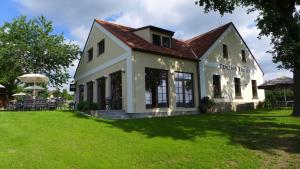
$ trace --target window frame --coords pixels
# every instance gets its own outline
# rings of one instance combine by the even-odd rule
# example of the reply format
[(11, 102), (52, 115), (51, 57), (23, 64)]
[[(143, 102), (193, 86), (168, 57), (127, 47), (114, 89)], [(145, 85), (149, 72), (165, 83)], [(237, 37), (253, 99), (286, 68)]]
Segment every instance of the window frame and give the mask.
[[(251, 80), (252, 93), (253, 99), (258, 99), (258, 94), (257, 81), (255, 80)], [(255, 85), (253, 85), (253, 82), (255, 82)]]
[[(105, 39), (103, 39), (97, 43), (98, 51), (98, 56), (102, 55), (105, 51)], [(101, 45), (103, 46), (100, 46)]]
[[(146, 109), (161, 108), (168, 108), (169, 106), (169, 72), (168, 70), (152, 68), (146, 67), (145, 70), (145, 102), (144, 102)], [(151, 71), (151, 70), (155, 72), (153, 74), (157, 77), (159, 77), (160, 78), (155, 80), (158, 80), (153, 82), (156, 83), (155, 86), (146, 86), (149, 85), (147, 81), (148, 79), (147, 75), (147, 71)], [(162, 100), (167, 102), (160, 104), (159, 101), (159, 95), (161, 94), (163, 99), (165, 98), (166, 100)], [(149, 90), (147, 89), (150, 89), (151, 99), (147, 100), (146, 99), (146, 95)], [(159, 93), (159, 87), (165, 88), (165, 91), (166, 93)], [(166, 80), (165, 86), (161, 86), (158, 82), (164, 80)], [(163, 77), (162, 73), (165, 73), (166, 76), (165, 79), (161, 79), (162, 75)], [(152, 102), (150, 103), (152, 104), (147, 104), (148, 101)], [(152, 97), (155, 96), (155, 98)], [(152, 93), (155, 92), (154, 94)], [(152, 78), (151, 76), (150, 78)], [(153, 90), (155, 91), (152, 91)]]
[[(152, 44), (158, 46), (162, 46), (162, 40), (161, 35), (157, 34), (152, 34)], [(155, 44), (154, 41), (155, 43), (154, 38), (156, 35), (157, 37), (159, 40), (159, 44)], [(159, 37), (160, 38), (158, 38), (158, 37)]]
[[(171, 48), (171, 38), (166, 36), (161, 36), (162, 40), (161, 41), (162, 47)], [(164, 40), (165, 40), (168, 39), (168, 46), (164, 45)]]
[(88, 62), (92, 61), (93, 59), (93, 54), (94, 56), (93, 52), (93, 48), (90, 48), (87, 52), (88, 58)]
[(234, 79), (235, 95), (235, 98), (239, 98), (238, 99), (242, 98), (241, 83), (241, 79), (236, 77)]
[(247, 61), (246, 56), (246, 50), (242, 49), (241, 51), (242, 61), (244, 63), (248, 62)]
[[(221, 79), (221, 75), (214, 74), (213, 77), (213, 97), (216, 98), (222, 98), (222, 94)], [(220, 85), (218, 85), (216, 90), (215, 88), (216, 85), (215, 84), (214, 77), (218, 77), (218, 83)], [(219, 94), (218, 94), (214, 91), (218, 90), (219, 92)]]
[(228, 54), (229, 56), (228, 49), (228, 45), (224, 44), (222, 46), (223, 53), (223, 57), (224, 59), (228, 59), (229, 58)]
[(84, 102), (84, 89), (85, 85), (81, 84), (82, 85), (79, 85), (78, 89), (79, 87), (78, 94), (78, 99), (79, 103), (82, 102)]
[(87, 97), (86, 101), (91, 103), (95, 102), (93, 101), (94, 95), (94, 82), (93, 81), (89, 81), (88, 83), (87, 81)]
[[(176, 107), (180, 107), (189, 108), (195, 107), (194, 94), (194, 80), (193, 76), (194, 74), (189, 72), (185, 72), (175, 71), (175, 85), (176, 103)], [(186, 94), (185, 92), (186, 84), (189, 80), (191, 83), (191, 103), (186, 103)], [(184, 102), (178, 102), (177, 97), (178, 93), (177, 93), (180, 89), (178, 88), (182, 88), (180, 94), (182, 94), (183, 99), (182, 101)], [(178, 73), (183, 74), (183, 78), (177, 78), (176, 75)], [(177, 82), (181, 82), (182, 87), (177, 87), (176, 84)], [(187, 79), (186, 80), (185, 75), (190, 75), (191, 79)]]

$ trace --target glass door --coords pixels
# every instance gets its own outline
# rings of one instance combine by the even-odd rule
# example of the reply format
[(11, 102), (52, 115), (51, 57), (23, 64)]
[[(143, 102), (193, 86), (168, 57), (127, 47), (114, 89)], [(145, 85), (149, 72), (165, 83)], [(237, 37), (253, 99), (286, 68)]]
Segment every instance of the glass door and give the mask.
[(98, 84), (97, 89), (97, 102), (100, 110), (105, 110), (106, 101), (105, 98), (105, 79), (104, 77), (97, 80), (98, 83), (96, 84)]
[(120, 71), (115, 73), (114, 73), (110, 75), (111, 79), (111, 109), (114, 110), (121, 110), (122, 108), (122, 72)]

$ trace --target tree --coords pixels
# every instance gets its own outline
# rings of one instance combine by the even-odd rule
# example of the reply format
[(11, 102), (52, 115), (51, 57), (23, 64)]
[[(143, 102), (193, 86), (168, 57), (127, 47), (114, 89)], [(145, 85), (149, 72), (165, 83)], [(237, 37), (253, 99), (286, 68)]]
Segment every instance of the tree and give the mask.
[(63, 89), (61, 95), (62, 98), (66, 100), (73, 100), (73, 96), (68, 93), (67, 89)]
[(293, 111), (292, 115), (296, 116), (300, 116), (300, 47), (300, 19), (299, 10), (296, 9), (296, 6), (300, 4), (300, 0), (197, 0), (195, 5), (204, 6), (205, 12), (214, 11), (218, 11), (222, 16), (225, 13), (232, 13), (235, 8), (239, 6), (244, 7), (248, 7), (248, 13), (258, 11), (259, 15), (256, 19), (257, 26), (260, 30), (259, 37), (264, 36), (269, 36), (271, 39), (271, 43), (273, 47), (272, 51), (267, 51), (272, 54), (273, 58), (273, 62), (280, 63), (279, 68), (284, 68), (292, 71), (294, 80), (294, 104)]
[(40, 73), (49, 77), (51, 86), (62, 86), (70, 77), (66, 69), (71, 66), (73, 61), (77, 59), (79, 54), (79, 46), (66, 41), (63, 34), (57, 35), (54, 32), (52, 22), (46, 20), (46, 18), (42, 16), (37, 18), (29, 19), (24, 15), (13, 20), (11, 23), (7, 22), (0, 27), (0, 83), (5, 84), (10, 92), (17, 86), (16, 79), (19, 76), (26, 73)]

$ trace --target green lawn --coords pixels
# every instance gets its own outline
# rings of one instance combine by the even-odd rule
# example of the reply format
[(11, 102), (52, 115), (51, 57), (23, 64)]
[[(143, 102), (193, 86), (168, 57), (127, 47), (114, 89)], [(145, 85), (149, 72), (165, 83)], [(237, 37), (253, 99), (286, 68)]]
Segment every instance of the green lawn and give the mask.
[(165, 168), (300, 168), (300, 118), (289, 117), (290, 110), (267, 111), (259, 110), (250, 112), (187, 116), (163, 118), (131, 120), (122, 120), (118, 121), (88, 118), (77, 113), (60, 111), (46, 112), (0, 112), (0, 168), (36, 168), (71, 169), (84, 168), (88, 169), (97, 168), (156, 168), (160, 169)]

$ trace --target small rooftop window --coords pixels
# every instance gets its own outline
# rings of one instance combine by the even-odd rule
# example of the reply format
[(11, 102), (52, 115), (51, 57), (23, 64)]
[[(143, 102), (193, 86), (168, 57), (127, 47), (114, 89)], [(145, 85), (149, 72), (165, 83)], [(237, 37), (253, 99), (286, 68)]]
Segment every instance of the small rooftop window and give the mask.
[(152, 41), (154, 45), (161, 46), (161, 39), (160, 35), (153, 34), (152, 37)]
[(162, 46), (165, 47), (170, 48), (171, 46), (171, 42), (169, 37), (162, 37)]

